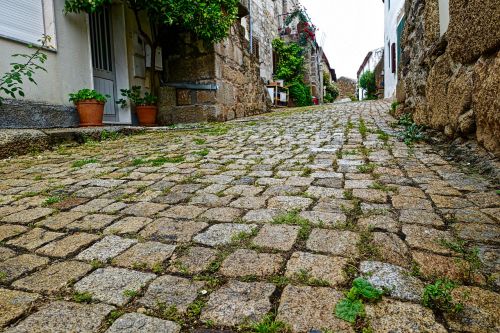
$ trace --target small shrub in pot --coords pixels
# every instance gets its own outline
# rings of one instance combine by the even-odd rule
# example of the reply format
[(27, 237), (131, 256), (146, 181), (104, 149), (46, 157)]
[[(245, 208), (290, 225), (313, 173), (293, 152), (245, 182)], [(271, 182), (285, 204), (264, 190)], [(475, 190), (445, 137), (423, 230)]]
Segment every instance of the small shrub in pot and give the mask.
[(157, 102), (158, 98), (152, 94), (148, 92), (143, 93), (145, 94), (141, 97), (141, 86), (134, 86), (130, 89), (120, 89), (123, 98), (116, 102), (122, 106), (120, 107), (126, 107), (128, 98), (135, 106), (135, 109), (137, 114), (140, 125), (145, 126), (153, 126), (156, 124), (157, 106)]
[(104, 95), (99, 93), (94, 90), (90, 89), (82, 89), (74, 93), (69, 94), (70, 98), (68, 99), (76, 105), (80, 120), (80, 126), (84, 127), (95, 126), (103, 126), (103, 121), (104, 107), (106, 102), (109, 95)]

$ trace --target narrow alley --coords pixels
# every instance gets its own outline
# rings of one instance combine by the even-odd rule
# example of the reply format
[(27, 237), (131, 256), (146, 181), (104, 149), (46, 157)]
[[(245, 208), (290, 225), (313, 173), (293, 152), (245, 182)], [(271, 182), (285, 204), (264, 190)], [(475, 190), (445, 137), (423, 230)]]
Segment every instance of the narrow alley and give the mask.
[[(0, 161), (0, 327), (7, 326), (5, 332), (382, 332), (496, 332), (500, 330), (498, 256), (500, 233), (498, 185), (443, 158), (427, 143), (404, 144), (396, 135), (401, 130), (389, 112), (390, 102), (382, 100), (291, 109), (210, 125), (206, 128), (147, 132), (139, 135), (111, 137), (100, 142), (89, 140), (80, 146), (62, 145), (46, 151)], [(384, 295), (371, 298), (365, 295), (364, 316), (354, 324), (335, 316), (338, 303), (353, 301), (344, 296), (361, 276)], [(459, 284), (453, 290), (442, 300), (432, 292), (438, 282)]]

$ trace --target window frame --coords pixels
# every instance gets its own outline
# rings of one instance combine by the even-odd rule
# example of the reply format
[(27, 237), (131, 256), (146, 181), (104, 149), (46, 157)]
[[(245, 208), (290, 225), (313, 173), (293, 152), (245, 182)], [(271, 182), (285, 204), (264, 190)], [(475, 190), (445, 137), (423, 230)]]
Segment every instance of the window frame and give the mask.
[[(56, 51), (57, 49), (56, 31), (55, 22), (55, 17), (54, 0), (40, 0), (42, 7), (42, 22), (44, 30), (44, 35), (50, 36), (51, 40), (49, 45), (47, 45), (46, 50), (51, 51)], [(40, 46), (40, 43), (36, 41), (31, 41), (0, 33), (0, 38), (17, 42), (26, 45), (31, 45)], [(42, 38), (42, 36), (39, 37)]]

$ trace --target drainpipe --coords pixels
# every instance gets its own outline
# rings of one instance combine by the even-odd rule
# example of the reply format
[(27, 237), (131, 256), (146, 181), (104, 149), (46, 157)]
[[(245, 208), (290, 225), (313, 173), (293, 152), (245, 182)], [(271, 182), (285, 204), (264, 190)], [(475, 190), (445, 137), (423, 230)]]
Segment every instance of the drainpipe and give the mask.
[(248, 0), (249, 18), (249, 37), (250, 41), (249, 42), (250, 54), (253, 54), (253, 31), (252, 12), (252, 0)]

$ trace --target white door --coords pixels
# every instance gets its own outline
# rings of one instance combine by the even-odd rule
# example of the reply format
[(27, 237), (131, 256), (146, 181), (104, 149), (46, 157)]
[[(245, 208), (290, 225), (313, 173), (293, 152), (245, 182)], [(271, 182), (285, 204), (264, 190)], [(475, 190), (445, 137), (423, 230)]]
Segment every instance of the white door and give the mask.
[(110, 11), (107, 7), (96, 13), (89, 14), (91, 46), (92, 50), (93, 75), (94, 79), (94, 89), (103, 94), (111, 96), (106, 104), (104, 114), (104, 121), (109, 122), (119, 122), (116, 101), (117, 92), (116, 91), (116, 80), (114, 54), (113, 50), (112, 29)]

